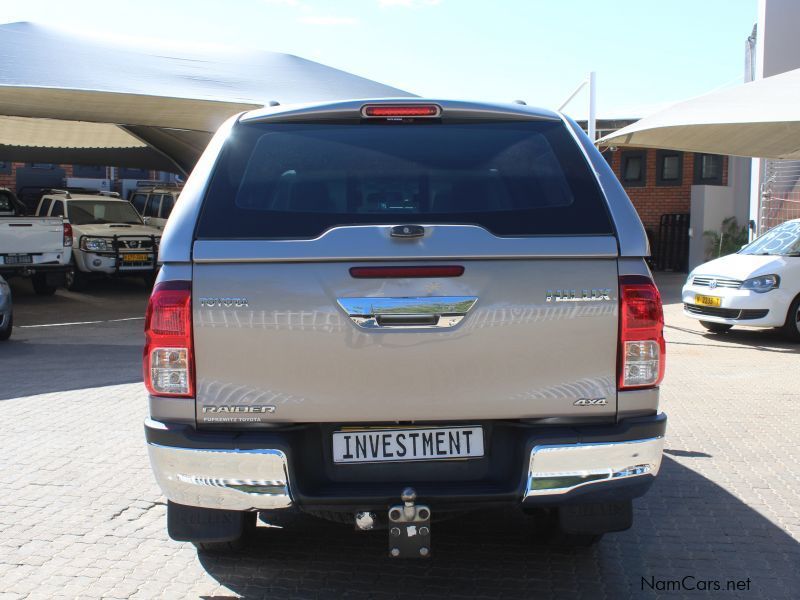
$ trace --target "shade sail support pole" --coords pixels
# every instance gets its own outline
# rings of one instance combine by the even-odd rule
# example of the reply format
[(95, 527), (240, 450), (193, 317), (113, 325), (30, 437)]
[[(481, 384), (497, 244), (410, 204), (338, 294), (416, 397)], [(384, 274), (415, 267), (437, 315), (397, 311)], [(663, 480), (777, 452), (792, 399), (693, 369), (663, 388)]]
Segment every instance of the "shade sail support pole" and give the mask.
[(593, 71), (589, 73), (588, 81), (589, 89), (589, 104), (588, 127), (588, 133), (590, 140), (594, 143), (596, 140), (596, 73)]

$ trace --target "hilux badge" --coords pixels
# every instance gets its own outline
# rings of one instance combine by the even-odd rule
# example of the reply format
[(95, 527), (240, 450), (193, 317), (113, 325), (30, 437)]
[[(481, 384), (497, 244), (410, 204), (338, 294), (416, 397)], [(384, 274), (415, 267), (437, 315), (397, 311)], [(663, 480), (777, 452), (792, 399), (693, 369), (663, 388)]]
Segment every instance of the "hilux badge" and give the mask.
[(546, 290), (546, 302), (580, 302), (607, 301), (611, 300), (611, 288), (599, 288), (597, 289), (583, 289), (581, 290), (569, 289)]

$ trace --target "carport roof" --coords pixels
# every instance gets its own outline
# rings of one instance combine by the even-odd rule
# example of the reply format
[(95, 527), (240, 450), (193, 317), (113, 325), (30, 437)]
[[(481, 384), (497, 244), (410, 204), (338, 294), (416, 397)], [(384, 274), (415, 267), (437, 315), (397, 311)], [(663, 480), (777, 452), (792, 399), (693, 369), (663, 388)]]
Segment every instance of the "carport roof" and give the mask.
[(598, 144), (604, 146), (631, 146), (682, 150), (696, 152), (784, 159), (800, 159), (800, 69), (714, 92), (673, 105), (598, 140)]
[[(62, 162), (97, 162), (97, 149), (106, 149), (104, 163), (169, 169), (174, 164), (189, 171), (213, 132), (226, 118), (238, 112), (267, 105), (272, 100), (287, 103), (382, 97), (407, 97), (413, 94), (289, 54), (223, 47), (183, 48), (101, 39), (30, 23), (0, 24), (0, 159), (24, 156), (59, 156)], [(29, 118), (39, 121), (24, 124)]]

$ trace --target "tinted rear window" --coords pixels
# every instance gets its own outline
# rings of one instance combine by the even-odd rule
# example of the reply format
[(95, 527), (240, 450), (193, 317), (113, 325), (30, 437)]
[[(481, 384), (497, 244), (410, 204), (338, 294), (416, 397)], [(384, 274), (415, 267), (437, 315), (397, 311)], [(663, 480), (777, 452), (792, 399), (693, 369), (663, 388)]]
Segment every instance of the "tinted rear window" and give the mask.
[(500, 236), (609, 234), (613, 231), (600, 190), (575, 141), (561, 122), (496, 122), (464, 124), (375, 124), (240, 124), (235, 128), (220, 157), (206, 197), (197, 230), (198, 238), (314, 238), (334, 226), (365, 224), (452, 223), (479, 225)]

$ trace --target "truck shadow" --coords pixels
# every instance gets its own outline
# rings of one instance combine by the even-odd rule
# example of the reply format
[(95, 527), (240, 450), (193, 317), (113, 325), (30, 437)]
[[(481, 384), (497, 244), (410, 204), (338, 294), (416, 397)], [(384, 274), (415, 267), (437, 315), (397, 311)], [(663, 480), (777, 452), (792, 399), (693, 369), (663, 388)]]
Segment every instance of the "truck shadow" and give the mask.
[(0, 345), (0, 401), (34, 395), (142, 381), (141, 362), (142, 347), (137, 336), (132, 343), (115, 345), (98, 343), (89, 335), (84, 343), (62, 343), (56, 337), (46, 340), (28, 339), (16, 331), (11, 339)]
[[(540, 597), (577, 598), (651, 596), (668, 591), (690, 594), (692, 589), (675, 587), (677, 581), (697, 587), (699, 581), (720, 581), (723, 591), (729, 580), (742, 581), (748, 597), (791, 598), (799, 586), (800, 543), (731, 493), (673, 459), (665, 456), (660, 477), (647, 496), (635, 502), (635, 525), (630, 531), (608, 535), (595, 548), (555, 549), (531, 539), (525, 518), (519, 511), (482, 511), (433, 525), (433, 557), (429, 560), (404, 561), (388, 559), (386, 532), (357, 533), (350, 528), (299, 514), (280, 516), (269, 529), (259, 528), (252, 546), (232, 555), (197, 554), (209, 576), (244, 598), (364, 597), (397, 598), (439, 597), (524, 598)], [(704, 458), (682, 458), (686, 463)]]

